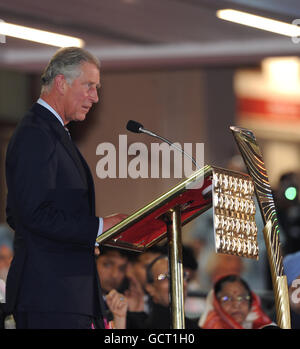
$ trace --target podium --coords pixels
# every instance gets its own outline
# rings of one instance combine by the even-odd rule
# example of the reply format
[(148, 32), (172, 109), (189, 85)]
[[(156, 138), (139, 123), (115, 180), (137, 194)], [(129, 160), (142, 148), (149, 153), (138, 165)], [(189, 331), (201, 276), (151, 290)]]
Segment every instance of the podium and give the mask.
[[(261, 190), (261, 186), (266, 186), (267, 176), (261, 179), (253, 168), (258, 158), (260, 167), (263, 163), (262, 157), (257, 158), (258, 148), (254, 135), (250, 131), (231, 127), (250, 174), (246, 174), (208, 165), (196, 171), (192, 175), (105, 232), (97, 238), (97, 242), (107, 246), (140, 252), (144, 252), (150, 247), (167, 238), (169, 258), (171, 309), (172, 327), (176, 329), (184, 329), (183, 271), (182, 250), (182, 227), (210, 208), (214, 209), (214, 225), (215, 247), (216, 252), (257, 259), (259, 254), (257, 242), (257, 228), (255, 222), (255, 205), (253, 198), (255, 194), (260, 204), (265, 201), (265, 196)], [(278, 317), (281, 327), (289, 329), (289, 312), (286, 289), (284, 291), (275, 293)], [(262, 203), (260, 208), (266, 224), (267, 232), (271, 230), (275, 223), (265, 216), (266, 208)], [(267, 249), (270, 263), (274, 260), (274, 253), (277, 257), (281, 254), (278, 248), (275, 252), (271, 247)], [(284, 288), (285, 280), (281, 280), (279, 285), (274, 275), (273, 280), (277, 290)], [(266, 193), (270, 199), (270, 192)], [(272, 270), (277, 270), (275, 266)]]
[(181, 229), (183, 225), (189, 222), (212, 206), (211, 194), (212, 180), (212, 171), (210, 166), (207, 166), (202, 169), (194, 173), (193, 175), (145, 206), (102, 234), (97, 239), (98, 243), (113, 247), (142, 252), (164, 239), (168, 238), (169, 254), (170, 286), (171, 302), (172, 324), (173, 328), (180, 329), (184, 328), (183, 281)]

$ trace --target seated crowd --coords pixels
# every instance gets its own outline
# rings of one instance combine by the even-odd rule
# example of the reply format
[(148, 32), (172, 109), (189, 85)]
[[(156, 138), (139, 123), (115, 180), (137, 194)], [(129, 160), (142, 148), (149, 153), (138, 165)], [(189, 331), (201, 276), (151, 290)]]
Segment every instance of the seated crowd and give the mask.
[[(151, 248), (140, 254), (130, 253), (117, 249), (102, 246), (96, 260), (100, 281), (105, 300), (107, 328), (130, 329), (168, 329), (172, 328), (170, 305), (169, 281), (170, 277), (167, 250), (165, 246)], [(220, 276), (213, 288), (208, 294), (206, 302), (206, 308), (201, 317), (196, 319), (185, 316), (185, 329), (241, 329), (278, 328), (275, 324), (263, 310), (259, 298), (250, 288), (247, 283), (236, 274)], [(187, 296), (188, 284), (197, 266), (197, 262), (192, 256), (193, 251), (184, 245), (183, 250), (183, 284), (184, 300)]]
[[(158, 245), (147, 249), (144, 253), (133, 252), (111, 247), (101, 246), (95, 249), (95, 259), (100, 283), (102, 291), (105, 323), (105, 328), (128, 329), (171, 329), (172, 325), (169, 285), (170, 277), (167, 245)], [(212, 289), (208, 292), (205, 302), (205, 307), (197, 317), (185, 316), (185, 328), (190, 329), (248, 329), (277, 328), (273, 318), (265, 312), (258, 296), (235, 269), (229, 269), (224, 273), (224, 262), (222, 272), (215, 275)], [(194, 252), (189, 246), (183, 246), (183, 284), (184, 300), (187, 299), (189, 290), (193, 290), (193, 286), (189, 288), (196, 280), (195, 274), (198, 267)], [(0, 303), (5, 303), (5, 280), (12, 257), (12, 247), (0, 241)], [(291, 289), (296, 286), (291, 282), (300, 276), (296, 266), (299, 258), (299, 254), (286, 258), (285, 267)], [(1, 328), (14, 328), (12, 319), (2, 318)], [(292, 306), (292, 312), (300, 313), (297, 306)], [(295, 304), (295, 291), (292, 297)]]

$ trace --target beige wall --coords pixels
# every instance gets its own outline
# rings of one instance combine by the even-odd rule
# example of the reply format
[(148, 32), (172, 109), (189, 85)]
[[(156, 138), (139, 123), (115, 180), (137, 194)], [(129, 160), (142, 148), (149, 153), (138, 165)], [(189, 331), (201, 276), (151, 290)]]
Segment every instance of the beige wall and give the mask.
[(17, 122), (24, 112), (30, 105), (31, 101), (31, 91), (30, 87), (31, 76), (23, 73), (11, 71), (0, 70), (0, 119), (9, 122)]

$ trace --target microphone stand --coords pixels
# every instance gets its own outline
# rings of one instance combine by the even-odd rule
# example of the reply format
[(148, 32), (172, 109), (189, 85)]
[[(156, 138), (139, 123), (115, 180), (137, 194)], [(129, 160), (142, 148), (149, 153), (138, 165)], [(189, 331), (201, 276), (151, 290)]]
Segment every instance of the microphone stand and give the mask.
[(181, 148), (167, 139), (152, 132), (148, 130), (143, 128), (144, 127), (140, 127), (139, 130), (139, 132), (144, 133), (151, 136), (155, 138), (157, 138), (167, 143), (171, 146), (185, 155), (192, 160), (193, 163), (197, 169), (200, 169), (200, 167), (194, 159), (194, 158), (187, 153)]

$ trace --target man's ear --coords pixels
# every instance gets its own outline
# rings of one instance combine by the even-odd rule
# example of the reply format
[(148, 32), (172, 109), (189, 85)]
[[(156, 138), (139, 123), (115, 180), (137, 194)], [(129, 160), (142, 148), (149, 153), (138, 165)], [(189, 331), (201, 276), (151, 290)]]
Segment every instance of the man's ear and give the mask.
[(55, 76), (54, 81), (55, 87), (59, 94), (64, 95), (66, 90), (67, 84), (67, 82), (64, 75), (63, 74), (59, 74)]

